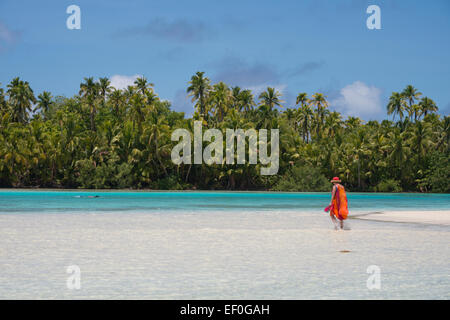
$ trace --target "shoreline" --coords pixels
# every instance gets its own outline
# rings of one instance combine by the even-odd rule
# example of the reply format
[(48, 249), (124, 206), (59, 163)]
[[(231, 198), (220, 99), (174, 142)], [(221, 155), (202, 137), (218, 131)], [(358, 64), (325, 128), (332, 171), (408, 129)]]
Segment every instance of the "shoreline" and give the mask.
[(418, 210), (396, 211), (389, 210), (391, 211), (380, 211), (376, 212), (364, 213), (359, 215), (349, 216), (349, 218), (354, 219), (374, 221), (385, 222), (408, 223), (418, 223), (422, 224), (433, 225), (450, 226), (450, 210), (429, 210), (431, 211), (424, 210), (420, 211)]
[[(254, 212), (260, 210), (289, 212), (295, 214), (300, 214), (304, 212), (310, 212), (322, 214), (323, 210), (321, 204), (325, 205), (329, 197), (329, 192), (308, 192), (254, 191), (210, 190), (151, 190), (141, 189), (137, 190), (121, 189), (41, 189), (32, 188), (23, 189), (0, 189), (1, 200), (7, 202), (9, 197), (19, 196), (19, 199), (39, 197), (52, 197), (52, 193), (58, 199), (65, 196), (82, 197), (80, 198), (98, 196), (105, 199), (118, 197), (130, 195), (162, 201), (160, 205), (151, 203), (148, 209), (144, 204), (142, 210), (154, 210), (154, 206), (159, 206), (163, 209), (168, 207), (167, 199), (191, 199), (188, 203), (190, 209), (203, 211), (203, 208), (197, 206), (194, 199), (219, 199), (209, 205), (215, 206), (220, 209), (239, 210), (243, 209), (248, 212)], [(356, 201), (354, 207), (350, 206), (349, 219), (384, 222), (405, 223), (414, 223), (445, 226), (450, 226), (450, 208), (447, 203), (450, 198), (448, 194), (398, 193), (370, 193), (357, 192), (348, 194)], [(235, 199), (260, 200), (270, 207), (258, 205), (252, 206), (247, 203), (237, 203), (233, 206), (228, 206), (224, 199)], [(379, 197), (389, 200), (382, 206), (375, 203)], [(404, 199), (413, 199), (415, 205), (402, 205)], [(70, 207), (83, 209), (86, 204), (71, 203)], [(97, 208), (110, 208), (103, 201), (93, 206)], [(294, 202), (309, 198), (315, 203)], [(422, 199), (436, 201), (430, 203), (422, 202)], [(279, 203), (277, 199), (284, 201)]]
[[(309, 193), (332, 194), (328, 191), (284, 191), (262, 190), (221, 190), (199, 189), (194, 190), (190, 189), (180, 190), (176, 189), (172, 190), (162, 189), (82, 189), (60, 188), (19, 187), (21, 188), (0, 188), (0, 192), (5, 191), (52, 191), (59, 192), (57, 191), (65, 192), (63, 191), (78, 192), (118, 192), (171, 192), (175, 193), (184, 192), (189, 192), (193, 193), (198, 192), (211, 192), (234, 193), (268, 193), (279, 194), (284, 193), (288, 194), (305, 193), (303, 194)], [(400, 194), (435, 195), (445, 195), (450, 193), (424, 192), (384, 192), (362, 191), (345, 191), (350, 194), (369, 194), (380, 195), (387, 194), (391, 195)]]

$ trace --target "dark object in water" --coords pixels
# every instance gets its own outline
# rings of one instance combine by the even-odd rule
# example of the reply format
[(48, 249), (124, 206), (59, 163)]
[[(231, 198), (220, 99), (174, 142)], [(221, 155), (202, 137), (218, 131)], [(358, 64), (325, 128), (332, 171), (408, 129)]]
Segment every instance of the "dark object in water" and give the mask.
[[(87, 196), (87, 198), (98, 198), (101, 196), (97, 195), (93, 195), (95, 196)], [(83, 198), (86, 196), (77, 195), (75, 196), (73, 197), (75, 198)]]
[(340, 250), (339, 252), (344, 253), (348, 253), (352, 251), (347, 250)]

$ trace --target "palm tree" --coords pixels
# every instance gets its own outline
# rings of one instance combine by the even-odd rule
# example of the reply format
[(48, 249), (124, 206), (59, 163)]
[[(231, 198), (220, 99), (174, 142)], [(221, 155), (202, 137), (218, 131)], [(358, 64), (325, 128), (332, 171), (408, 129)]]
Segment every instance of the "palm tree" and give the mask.
[(167, 124), (165, 117), (158, 117), (153, 115), (150, 122), (143, 133), (142, 138), (148, 152), (144, 152), (143, 156), (147, 159), (147, 164), (151, 166), (151, 162), (155, 162), (156, 166), (161, 168), (165, 176), (169, 176), (164, 161), (170, 153), (169, 145), (167, 142), (168, 133), (170, 128)]
[(364, 160), (368, 157), (365, 157), (371, 154), (370, 147), (370, 141), (369, 136), (367, 131), (360, 127), (353, 133), (350, 141), (348, 144), (348, 154), (353, 154), (353, 162), (356, 162), (357, 166), (358, 188), (361, 188), (361, 164), (364, 168)]
[(272, 111), (276, 105), (277, 106), (282, 107), (281, 103), (284, 101), (280, 100), (281, 94), (273, 88), (272, 87), (268, 87), (265, 91), (260, 94), (258, 98), (261, 100), (261, 104), (268, 106)]
[(236, 86), (231, 88), (231, 102), (232, 108), (240, 112), (242, 107), (241, 104), (240, 96), (242, 92), (240, 87)]
[(449, 152), (450, 148), (450, 116), (445, 116), (443, 120), (442, 121), (441, 129), (438, 135), (437, 147), (442, 147), (442, 151), (447, 152)]
[(398, 172), (397, 178), (402, 178), (402, 174), (406, 161), (409, 157), (411, 152), (409, 145), (405, 143), (405, 132), (401, 132), (398, 130), (394, 130), (388, 133), (388, 142), (387, 140), (388, 148), (389, 160), (393, 163)]
[(405, 109), (405, 102), (401, 93), (396, 92), (392, 92), (391, 96), (390, 96), (388, 105), (387, 106), (387, 111), (388, 115), (394, 114), (393, 115), (393, 121), (395, 118), (395, 116), (397, 113), (402, 121), (403, 117), (403, 112)]
[(112, 90), (111, 84), (110, 80), (106, 77), (102, 78), (99, 78), (99, 84), (98, 82), (100, 96), (102, 97), (102, 102), (105, 103), (106, 101), (107, 96)]
[(131, 99), (131, 98), (135, 93), (136, 95), (136, 87), (131, 85), (129, 85), (124, 91), (124, 95), (126, 96), (127, 100)]
[(432, 137), (432, 129), (430, 124), (422, 121), (417, 121), (414, 126), (412, 132), (410, 144), (412, 147), (412, 151), (414, 151), (414, 154), (418, 156), (418, 160), (419, 164), (430, 148), (433, 144)]
[(192, 96), (192, 102), (197, 101), (196, 105), (200, 116), (205, 116), (206, 110), (206, 102), (208, 94), (211, 88), (210, 84), (210, 80), (206, 77), (204, 77), (204, 72), (198, 72), (191, 77), (191, 81), (189, 82), (190, 86), (186, 89), (189, 96)]
[(243, 109), (246, 114), (247, 114), (251, 111), (252, 111), (254, 104), (254, 100), (251, 90), (244, 90), (240, 92), (239, 97), (241, 110)]
[(16, 77), (7, 86), (8, 88), (7, 93), (9, 97), (8, 103), (12, 108), (12, 120), (16, 122), (27, 123), (29, 116), (28, 112), (31, 112), (32, 108), (32, 104), (37, 102), (33, 92), (28, 82), (20, 80), (20, 78)]
[(98, 87), (93, 77), (86, 78), (85, 76), (84, 81), (85, 82), (80, 84), (80, 89), (79, 94), (83, 97), (94, 97), (98, 92)]
[(293, 127), (295, 131), (297, 130), (297, 126), (296, 111), (295, 109), (287, 108), (283, 113), (283, 114), (287, 121), (289, 125)]
[(257, 116), (258, 114), (257, 127), (258, 129), (262, 128), (267, 129), (271, 128), (273, 120), (276, 115), (276, 110), (271, 109), (269, 105), (263, 104), (258, 107), (258, 111)]
[(5, 133), (5, 138), (0, 145), (0, 167), (7, 170), (7, 179), (14, 185), (20, 186), (24, 173), (29, 164), (27, 140), (20, 138), (24, 136), (26, 130), (19, 127), (12, 127), (6, 135)]
[(410, 110), (414, 117), (414, 118), (415, 123), (422, 114), (422, 110), (420, 105), (416, 104), (415, 104), (413, 105), (412, 105)]
[(145, 77), (138, 77), (134, 82), (134, 83), (136, 87), (145, 98), (147, 92), (150, 88), (154, 86), (154, 84), (153, 83), (149, 83)]
[(157, 94), (152, 91), (154, 90), (150, 90), (146, 92), (146, 98), (145, 100), (147, 105), (152, 112), (155, 111), (155, 105), (157, 101), (159, 101), (158, 95)]
[(319, 131), (320, 133), (320, 130), (323, 126), (324, 122), (324, 118), (326, 109), (328, 107), (328, 103), (326, 100), (326, 96), (320, 93), (317, 93), (312, 96), (311, 103), (312, 105), (316, 106), (317, 115), (316, 132), (317, 135), (320, 136)]
[[(373, 155), (372, 160), (374, 164), (374, 168), (380, 173), (383, 169), (387, 167), (387, 160), (386, 162), (387, 154), (387, 139), (385, 135), (381, 130), (377, 130), (370, 138), (370, 148)], [(375, 176), (381, 176), (376, 174), (375, 174)]]
[(222, 122), (224, 118), (228, 108), (228, 106), (232, 96), (230, 90), (226, 84), (221, 81), (213, 86), (213, 89), (210, 94), (211, 102), (214, 106), (214, 114), (217, 118), (219, 122)]
[(33, 111), (35, 112), (40, 109), (43, 112), (44, 116), (49, 113), (48, 112), (50, 107), (53, 103), (51, 93), (47, 91), (43, 91), (39, 96), (38, 94), (38, 100), (37, 105), (34, 109)]
[(431, 112), (435, 112), (439, 109), (438, 108), (434, 101), (431, 99), (427, 97), (423, 97), (419, 103), (420, 108), (421, 106), (421, 111), (424, 116)]
[(306, 104), (305, 103), (302, 107), (297, 110), (297, 120), (299, 123), (299, 127), (301, 128), (302, 132), (303, 141), (307, 143), (309, 142), (310, 131), (314, 114), (310, 106)]
[(415, 113), (412, 106), (413, 106), (414, 102), (419, 99), (422, 93), (418, 92), (418, 90), (411, 85), (408, 85), (403, 91), (401, 94), (403, 98), (404, 99), (409, 103), (408, 108), (410, 110), (408, 110), (410, 117), (411, 121), (412, 119), (412, 117)]
[(109, 98), (109, 100), (112, 104), (114, 108), (114, 113), (116, 117), (119, 117), (120, 109), (124, 102), (124, 97), (121, 90), (114, 89), (110, 95)]
[(336, 112), (332, 112), (326, 117), (325, 124), (325, 129), (327, 133), (327, 136), (332, 137), (333, 137), (339, 132), (342, 127), (342, 121), (340, 113)]
[(307, 93), (299, 93), (296, 99), (296, 103), (297, 105), (300, 104), (302, 108), (304, 106), (308, 103), (309, 100), (307, 96)]
[[(6, 111), (6, 101), (4, 91), (4, 89), (0, 87), (0, 115), (3, 115), (4, 111)], [(1, 86), (1, 82), (0, 84)]]
[(112, 140), (111, 143), (113, 146), (113, 151), (117, 152), (122, 162), (128, 163), (130, 159), (133, 148), (134, 149), (136, 138), (136, 133), (134, 129), (134, 125), (132, 121), (125, 121), (121, 130)]
[(90, 78), (84, 78), (85, 82), (80, 84), (80, 89), (79, 93), (82, 97), (86, 99), (90, 109), (90, 119), (91, 129), (92, 131), (96, 131), (95, 123), (96, 107), (96, 101), (95, 101), (98, 95), (99, 85), (95, 82), (93, 77), (88, 77)]
[(138, 132), (141, 133), (142, 131), (142, 123), (145, 119), (144, 112), (144, 108), (145, 104), (144, 99), (141, 95), (136, 94), (135, 96), (134, 94), (131, 100), (132, 111), (133, 127), (134, 128), (136, 121), (138, 125)]
[(352, 131), (361, 126), (362, 122), (360, 118), (356, 117), (349, 116), (345, 122), (345, 125), (347, 129)]

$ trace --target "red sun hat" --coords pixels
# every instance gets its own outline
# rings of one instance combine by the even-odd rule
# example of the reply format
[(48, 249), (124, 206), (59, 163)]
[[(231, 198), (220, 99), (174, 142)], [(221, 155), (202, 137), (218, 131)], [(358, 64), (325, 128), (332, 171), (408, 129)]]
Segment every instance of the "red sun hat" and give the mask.
[(329, 182), (340, 182), (342, 181), (338, 178), (340, 177), (333, 177), (331, 181)]

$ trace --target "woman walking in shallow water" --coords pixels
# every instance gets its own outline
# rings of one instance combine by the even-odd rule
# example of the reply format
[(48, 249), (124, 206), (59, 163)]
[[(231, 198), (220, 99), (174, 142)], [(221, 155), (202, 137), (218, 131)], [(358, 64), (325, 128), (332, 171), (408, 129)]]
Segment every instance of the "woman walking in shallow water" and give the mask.
[(348, 215), (348, 208), (347, 199), (344, 187), (340, 184), (341, 180), (337, 177), (335, 177), (329, 182), (333, 183), (332, 194), (330, 205), (326, 208), (330, 210), (330, 216), (334, 224), (336, 229), (338, 228), (338, 219), (341, 230), (344, 228), (344, 221)]

